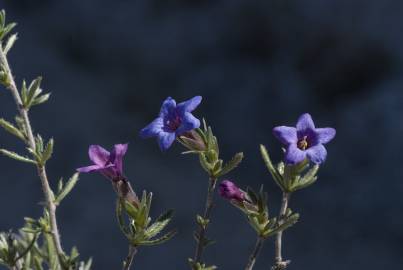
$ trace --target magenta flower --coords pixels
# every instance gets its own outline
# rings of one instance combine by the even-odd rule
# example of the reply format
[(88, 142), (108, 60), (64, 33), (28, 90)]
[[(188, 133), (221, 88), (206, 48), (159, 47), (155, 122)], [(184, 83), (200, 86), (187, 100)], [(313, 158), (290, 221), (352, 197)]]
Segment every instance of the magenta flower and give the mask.
[(123, 170), (123, 157), (128, 149), (128, 144), (116, 144), (113, 149), (111, 153), (106, 150), (102, 147), (98, 145), (91, 145), (88, 152), (90, 160), (94, 163), (92, 165), (76, 169), (79, 172), (84, 173), (95, 172), (99, 172), (106, 177), (113, 181), (124, 179)]
[(240, 202), (244, 201), (245, 197), (245, 193), (232, 182), (229, 180), (224, 180), (220, 183), (219, 190), (219, 194), (224, 198), (230, 200), (236, 200), (236, 201)]
[(177, 137), (200, 126), (200, 120), (194, 117), (191, 113), (201, 103), (202, 97), (200, 96), (196, 96), (186, 101), (176, 104), (175, 100), (169, 97), (163, 102), (159, 115), (156, 119), (140, 131), (140, 136), (144, 138), (157, 137), (160, 148), (164, 151), (168, 149), (173, 143)]
[(286, 145), (285, 162), (288, 164), (296, 164), (302, 162), (307, 158), (315, 164), (320, 164), (325, 161), (327, 154), (324, 144), (329, 143), (335, 136), (337, 131), (333, 128), (316, 128), (310, 114), (306, 113), (301, 115), (297, 122), (296, 127), (280, 126), (274, 128), (273, 131), (274, 136)]

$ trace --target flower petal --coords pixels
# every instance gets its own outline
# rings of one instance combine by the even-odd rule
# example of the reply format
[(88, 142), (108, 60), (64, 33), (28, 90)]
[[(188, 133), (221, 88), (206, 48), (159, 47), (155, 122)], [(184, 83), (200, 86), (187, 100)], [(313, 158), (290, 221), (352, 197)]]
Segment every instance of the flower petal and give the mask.
[(200, 127), (200, 120), (195, 117), (189, 112), (185, 112), (183, 116), (182, 117), (182, 122), (178, 129), (176, 130), (176, 134), (177, 136), (181, 135), (186, 132), (194, 129)]
[(320, 164), (324, 162), (326, 159), (327, 154), (327, 150), (325, 148), (322, 144), (318, 144), (318, 145), (312, 147), (306, 150), (307, 155), (310, 160), (314, 163), (316, 164)]
[(91, 165), (89, 166), (78, 168), (76, 170), (81, 173), (87, 173), (97, 171), (103, 170), (104, 168), (103, 166), (97, 165)]
[(103, 166), (107, 163), (108, 159), (109, 161), (110, 153), (102, 147), (98, 145), (91, 145), (89, 148), (89, 152), (88, 152), (90, 160), (95, 164), (98, 165)]
[(297, 141), (298, 141), (296, 128), (292, 127), (282, 126), (278, 126), (273, 129), (273, 132), (274, 136), (284, 144), (288, 145), (289, 144), (297, 143)]
[(297, 125), (296, 124), (297, 131), (303, 131), (311, 129), (311, 130), (315, 129), (315, 127), (314, 123), (310, 114), (306, 113), (302, 115), (301, 115), (298, 120)]
[(140, 136), (143, 138), (148, 138), (158, 136), (158, 134), (162, 131), (163, 127), (163, 118), (159, 117), (152, 122), (140, 131)]
[(169, 97), (167, 98), (166, 98), (161, 107), (160, 113), (159, 116), (163, 118), (164, 117), (173, 113), (176, 107), (176, 101), (170, 97)]
[(158, 138), (159, 145), (161, 150), (164, 151), (166, 151), (173, 143), (176, 137), (175, 133), (173, 132), (164, 132), (166, 131), (159, 133)]
[(114, 164), (117, 171), (120, 175), (123, 175), (123, 157), (126, 153), (128, 148), (128, 144), (115, 144), (111, 154), (111, 162)]
[(200, 96), (196, 96), (186, 101), (182, 102), (177, 105), (177, 107), (180, 113), (189, 112), (190, 112), (196, 109), (201, 102), (202, 101), (202, 97)]
[(318, 141), (319, 143), (324, 144), (328, 143), (329, 142), (334, 138), (336, 134), (336, 130), (333, 128), (316, 128), (315, 131), (317, 135)]
[(285, 155), (285, 162), (288, 164), (296, 164), (302, 162), (306, 157), (306, 152), (299, 149), (296, 144), (290, 144), (287, 148)]

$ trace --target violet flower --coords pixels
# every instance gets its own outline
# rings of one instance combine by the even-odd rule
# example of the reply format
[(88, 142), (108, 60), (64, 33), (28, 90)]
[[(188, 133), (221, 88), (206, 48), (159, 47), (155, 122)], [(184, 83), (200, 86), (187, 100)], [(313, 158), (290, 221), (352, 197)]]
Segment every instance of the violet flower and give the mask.
[(111, 153), (106, 150), (102, 147), (98, 145), (91, 145), (88, 152), (90, 160), (95, 164), (89, 166), (78, 168), (77, 171), (83, 173), (95, 172), (99, 172), (106, 177), (113, 181), (124, 179), (123, 170), (123, 157), (128, 149), (128, 144), (116, 144), (111, 152)]
[(244, 201), (245, 197), (245, 195), (243, 191), (234, 184), (236, 183), (234, 183), (229, 180), (224, 180), (220, 183), (219, 188), (219, 194), (224, 198), (230, 200), (235, 200), (239, 202), (240, 202)]
[(273, 131), (274, 136), (286, 145), (285, 162), (288, 164), (297, 164), (305, 160), (306, 158), (316, 164), (320, 164), (325, 161), (327, 154), (324, 144), (329, 142), (336, 136), (336, 130), (333, 128), (316, 128), (310, 114), (306, 113), (301, 115), (297, 122), (296, 127), (280, 126), (274, 128)]
[(202, 100), (202, 96), (196, 96), (188, 100), (177, 104), (175, 100), (169, 97), (163, 102), (159, 115), (156, 119), (140, 131), (140, 136), (144, 138), (157, 137), (158, 142), (161, 149), (163, 151), (167, 150), (173, 143), (178, 136), (197, 128), (200, 126), (200, 120), (194, 117), (191, 112), (196, 109)]

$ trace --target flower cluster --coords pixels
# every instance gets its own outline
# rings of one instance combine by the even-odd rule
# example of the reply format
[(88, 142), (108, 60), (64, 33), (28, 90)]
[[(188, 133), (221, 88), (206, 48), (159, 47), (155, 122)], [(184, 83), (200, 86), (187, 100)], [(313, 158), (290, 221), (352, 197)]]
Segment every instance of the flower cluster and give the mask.
[[(141, 198), (137, 196), (123, 170), (123, 161), (128, 149), (128, 144), (115, 144), (110, 152), (99, 145), (91, 145), (87, 153), (93, 164), (78, 168), (76, 173), (67, 181), (60, 180), (56, 189), (51, 188), (46, 171), (47, 162), (53, 154), (54, 139), (44, 140), (40, 135), (33, 132), (28, 112), (32, 107), (46, 102), (50, 96), (41, 89), (41, 77), (36, 78), (29, 85), (22, 81), (20, 90), (8, 63), (7, 54), (17, 39), (17, 34), (10, 34), (16, 23), (5, 23), (5, 11), (0, 11), (0, 83), (10, 91), (16, 103), (16, 114), (14, 123), (0, 118), (0, 126), (25, 144), (27, 152), (23, 155), (7, 149), (0, 149), (0, 153), (6, 156), (35, 166), (38, 172), (45, 200), (43, 215), (37, 219), (25, 217), (25, 226), (17, 233), (0, 233), (0, 264), (12, 269), (63, 269), (91, 270), (91, 260), (80, 262), (78, 251), (74, 247), (69, 254), (62, 247), (56, 216), (56, 209), (77, 184), (80, 173), (99, 173), (108, 179), (117, 195), (116, 206), (116, 216), (119, 227), (128, 241), (129, 252), (123, 263), (123, 270), (129, 270), (138, 247), (155, 245), (168, 241), (176, 234), (176, 230), (160, 235), (172, 218), (174, 211), (170, 210), (153, 220), (150, 215), (153, 196), (151, 192), (143, 191)], [(298, 190), (308, 187), (316, 181), (319, 167), (326, 160), (327, 152), (325, 145), (335, 137), (337, 131), (333, 128), (316, 128), (311, 116), (306, 113), (300, 116), (295, 127), (285, 126), (278, 126), (273, 129), (273, 135), (285, 145), (285, 155), (282, 161), (277, 164), (273, 164), (265, 146), (260, 146), (261, 154), (269, 172), (282, 191), (282, 202), (278, 216), (269, 216), (268, 197), (262, 186), (257, 193), (250, 188), (242, 189), (229, 179), (219, 181), (235, 169), (243, 160), (243, 153), (239, 152), (226, 162), (220, 156), (218, 140), (204, 119), (202, 128), (201, 121), (192, 114), (202, 101), (201, 95), (177, 104), (170, 96), (163, 103), (157, 118), (139, 132), (142, 138), (156, 137), (161, 150), (166, 152), (176, 140), (187, 149), (184, 153), (197, 155), (202, 169), (208, 173), (207, 197), (203, 215), (196, 215), (197, 228), (194, 234), (196, 245), (194, 258), (189, 258), (189, 263), (192, 270), (215, 270), (216, 266), (208, 266), (204, 263), (203, 252), (213, 241), (207, 237), (207, 229), (211, 222), (215, 194), (217, 185), (219, 194), (244, 214), (248, 222), (257, 234), (256, 246), (250, 257), (245, 270), (252, 270), (264, 241), (271, 236), (275, 236), (275, 259), (272, 270), (284, 270), (291, 261), (282, 258), (282, 233), (298, 221), (300, 215), (289, 208), (290, 195)]]

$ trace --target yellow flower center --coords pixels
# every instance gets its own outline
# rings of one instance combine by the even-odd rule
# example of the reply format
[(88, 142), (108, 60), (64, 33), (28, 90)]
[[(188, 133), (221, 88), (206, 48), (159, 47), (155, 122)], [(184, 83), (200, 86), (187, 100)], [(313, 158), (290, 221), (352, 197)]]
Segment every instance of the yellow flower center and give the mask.
[(297, 143), (298, 148), (302, 150), (306, 150), (307, 149), (309, 145), (307, 140), (307, 136), (304, 136), (302, 140), (298, 141), (298, 145)]

